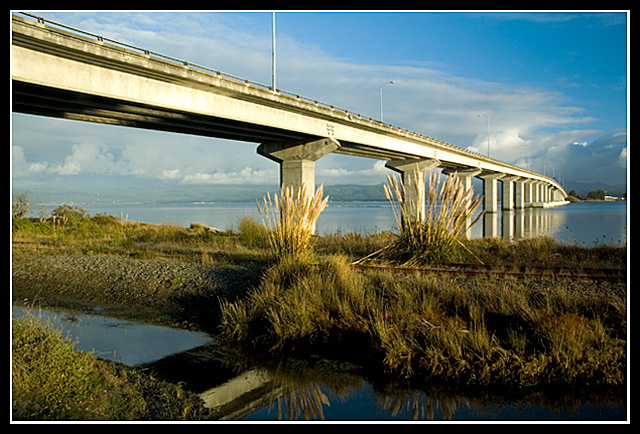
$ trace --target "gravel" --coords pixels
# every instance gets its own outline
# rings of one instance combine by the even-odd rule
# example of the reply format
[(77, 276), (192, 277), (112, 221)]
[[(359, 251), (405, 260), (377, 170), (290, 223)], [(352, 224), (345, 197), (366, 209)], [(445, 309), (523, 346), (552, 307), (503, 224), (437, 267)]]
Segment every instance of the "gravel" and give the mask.
[(136, 259), (120, 256), (67, 254), (18, 254), (14, 253), (12, 260), (12, 295), (14, 301), (40, 299), (52, 301), (107, 307), (119, 307), (134, 311), (179, 312), (181, 317), (196, 320), (204, 315), (215, 313), (221, 297), (230, 298), (258, 282), (259, 274), (256, 269), (228, 266), (205, 266), (176, 260), (154, 259)]

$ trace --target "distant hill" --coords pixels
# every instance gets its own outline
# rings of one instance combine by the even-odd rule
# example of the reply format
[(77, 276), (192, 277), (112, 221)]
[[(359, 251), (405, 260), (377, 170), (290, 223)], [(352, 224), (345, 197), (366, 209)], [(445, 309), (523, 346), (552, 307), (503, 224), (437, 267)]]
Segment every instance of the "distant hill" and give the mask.
[[(28, 191), (30, 200), (34, 203), (44, 205), (74, 204), (88, 206), (103, 204), (164, 203), (225, 202), (243, 202), (260, 200), (268, 194), (274, 195), (279, 189), (277, 185), (258, 186), (254, 185), (209, 185), (207, 186), (158, 186), (131, 188), (77, 189), (39, 188)], [(382, 185), (332, 185), (324, 187), (324, 193), (329, 196), (331, 201), (373, 201), (386, 200)]]
[[(137, 187), (112, 187), (99, 189), (81, 188), (74, 189), (54, 188), (39, 188), (28, 190), (30, 199), (33, 203), (43, 205), (75, 204), (82, 206), (93, 206), (101, 204), (133, 204), (215, 202), (252, 202), (263, 199), (268, 193), (272, 195), (279, 191), (279, 186), (275, 185), (201, 185), (194, 186), (168, 185)], [(333, 202), (362, 201), (386, 201), (382, 184), (372, 185), (349, 185), (324, 185), (324, 192)], [(619, 187), (603, 185), (584, 185), (575, 184), (567, 186), (566, 191), (575, 190), (580, 197), (586, 197), (589, 191), (604, 190), (607, 195), (620, 196), (627, 192), (624, 186)], [(475, 186), (476, 194), (481, 194), (481, 187)]]

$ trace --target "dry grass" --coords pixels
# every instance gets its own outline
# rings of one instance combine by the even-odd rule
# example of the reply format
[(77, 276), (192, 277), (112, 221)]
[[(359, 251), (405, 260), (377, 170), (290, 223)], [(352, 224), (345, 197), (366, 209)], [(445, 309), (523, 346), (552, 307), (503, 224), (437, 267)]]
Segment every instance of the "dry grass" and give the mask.
[(584, 282), (540, 281), (482, 278), (459, 278), (430, 275), (401, 275), (383, 271), (357, 272), (345, 257), (334, 256), (317, 266), (293, 260), (281, 261), (266, 272), (261, 285), (242, 301), (223, 304), (222, 339), (254, 348), (283, 351), (317, 345), (361, 351), (377, 356), (387, 371), (404, 377), (476, 385), (508, 384), (519, 387), (547, 384), (581, 384), (620, 386), (626, 379), (626, 290), (623, 284)]
[(324, 187), (320, 186), (312, 197), (308, 195), (305, 187), (300, 188), (296, 194), (292, 188), (282, 188), (280, 198), (276, 194), (272, 200), (269, 194), (264, 200), (262, 206), (258, 203), (258, 209), (265, 219), (268, 231), (267, 235), (271, 249), (276, 258), (281, 258), (289, 256), (309, 259), (313, 253), (313, 237), (318, 217), (328, 204), (328, 197), (322, 198)]
[(406, 198), (416, 196), (407, 190), (416, 187), (420, 177), (406, 187), (399, 178), (388, 176), (388, 183), (384, 187), (385, 193), (392, 206), (399, 233), (398, 238), (388, 251), (391, 258), (403, 260), (407, 265), (419, 265), (451, 261), (455, 257), (456, 249), (462, 245), (461, 240), (466, 230), (478, 221), (482, 213), (471, 222), (472, 217), (482, 203), (482, 198), (473, 196), (473, 190), (466, 190), (456, 174), (447, 176), (444, 183), (440, 185), (438, 172), (432, 171), (429, 182), (426, 216), (419, 212), (415, 216), (411, 211), (414, 206)]

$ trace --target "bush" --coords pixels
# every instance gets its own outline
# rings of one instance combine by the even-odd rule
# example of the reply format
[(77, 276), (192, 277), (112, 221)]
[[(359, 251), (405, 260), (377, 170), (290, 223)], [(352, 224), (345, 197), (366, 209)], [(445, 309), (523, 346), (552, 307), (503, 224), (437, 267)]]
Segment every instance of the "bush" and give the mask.
[(29, 196), (28, 191), (24, 193), (16, 193), (14, 197), (14, 201), (12, 203), (12, 219), (15, 221), (24, 218), (31, 209), (33, 207), (33, 203), (29, 200)]
[(268, 242), (267, 235), (268, 237), (266, 226), (256, 221), (251, 216), (241, 216), (238, 220), (238, 228), (240, 239), (243, 243), (249, 247), (264, 247)]
[(63, 226), (74, 223), (80, 220), (89, 218), (89, 213), (83, 209), (72, 205), (63, 204), (52, 211), (52, 217)]

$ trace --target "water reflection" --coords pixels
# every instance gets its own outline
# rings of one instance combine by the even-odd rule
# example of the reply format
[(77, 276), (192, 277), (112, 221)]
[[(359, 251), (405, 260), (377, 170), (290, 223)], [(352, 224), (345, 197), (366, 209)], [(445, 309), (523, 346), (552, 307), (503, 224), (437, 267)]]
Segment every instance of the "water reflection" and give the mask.
[(497, 213), (491, 213), (483, 215), (481, 222), (477, 225), (481, 227), (481, 233), (479, 228), (472, 232), (472, 237), (477, 238), (492, 238), (499, 237), (505, 239), (523, 239), (549, 235), (552, 236), (560, 231), (566, 224), (566, 214), (549, 210), (531, 208), (533, 209), (504, 211)]
[(541, 236), (549, 236), (562, 243), (596, 246), (604, 244), (617, 245), (623, 245), (627, 243), (627, 206), (625, 202), (577, 203), (549, 209), (539, 208), (529, 208), (522, 210), (503, 211), (484, 215), (480, 221), (472, 227), (469, 236), (471, 238), (486, 238), (523, 239)]
[[(512, 394), (508, 396), (429, 386), (414, 388), (371, 377), (360, 365), (317, 357), (301, 359), (274, 360), (272, 355), (265, 359), (224, 346), (205, 334), (129, 322), (107, 317), (37, 309), (36, 314), (52, 318), (66, 326), (72, 340), (77, 341), (76, 348), (96, 352), (98, 356), (123, 362), (170, 382), (181, 383), (188, 389), (200, 395), (216, 420), (525, 420), (626, 420), (626, 404), (623, 396), (559, 391)], [(24, 315), (28, 308), (14, 306), (14, 316)]]
[(63, 329), (63, 335), (71, 338), (77, 350), (95, 353), (98, 357), (119, 362), (131, 366), (159, 359), (167, 355), (180, 352), (208, 343), (213, 339), (206, 334), (122, 320), (99, 315), (79, 314), (69, 310), (57, 310), (43, 309), (14, 305), (12, 309), (13, 317), (18, 318), (30, 313), (51, 324), (55, 327)]
[[(410, 388), (405, 385), (384, 382), (368, 377), (362, 367), (348, 363), (318, 358), (307, 360), (260, 361), (236, 351), (209, 347), (169, 356), (157, 362), (145, 365), (144, 369), (152, 371), (158, 376), (182, 381), (186, 387), (198, 392), (212, 412), (212, 420), (368, 420), (552, 420), (625, 420), (626, 410), (623, 398), (557, 391), (553, 394), (540, 392), (511, 394), (508, 398), (500, 394), (480, 393), (441, 387)], [(179, 376), (177, 372), (190, 372), (188, 376)], [(198, 362), (202, 357), (207, 362)], [(210, 357), (213, 351), (217, 357)]]

